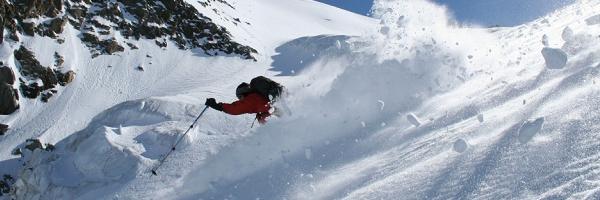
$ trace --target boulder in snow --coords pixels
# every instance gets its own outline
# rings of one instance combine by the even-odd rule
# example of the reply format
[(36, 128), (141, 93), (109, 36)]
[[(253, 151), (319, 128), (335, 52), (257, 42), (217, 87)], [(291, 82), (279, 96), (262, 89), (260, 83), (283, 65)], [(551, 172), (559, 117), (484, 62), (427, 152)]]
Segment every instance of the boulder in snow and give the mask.
[(518, 139), (521, 143), (526, 143), (531, 139), (542, 129), (544, 121), (544, 117), (540, 117), (533, 121), (528, 121), (524, 122), (522, 126), (519, 128), (519, 132)]
[(421, 124), (420, 120), (412, 113), (411, 113), (407, 115), (407, 120), (412, 124), (417, 127), (419, 127)]
[(568, 58), (567, 54), (562, 50), (560, 49), (544, 47), (542, 51), (542, 54), (545, 60), (546, 66), (547, 68), (552, 69), (560, 69), (564, 68), (567, 62)]

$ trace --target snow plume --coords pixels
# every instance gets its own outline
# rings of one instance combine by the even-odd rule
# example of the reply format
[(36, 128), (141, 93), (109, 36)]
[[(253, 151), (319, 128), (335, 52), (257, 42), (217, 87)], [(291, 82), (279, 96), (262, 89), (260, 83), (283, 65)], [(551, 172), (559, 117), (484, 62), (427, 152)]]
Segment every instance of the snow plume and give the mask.
[[(444, 8), (425, 1), (379, 1), (374, 5), (375, 16), (381, 18), (381, 26), (371, 34), (339, 41), (343, 36), (316, 36), (314, 40), (305, 37), (293, 42), (295, 46), (312, 46), (314, 41), (330, 44), (328, 48), (320, 45), (321, 51), (316, 59), (290, 81), (287, 86), (291, 93), (286, 102), (292, 112), (291, 116), (272, 121), (256, 130), (253, 136), (239, 142), (206, 162), (204, 167), (186, 177), (180, 188), (173, 188), (173, 192), (185, 195), (188, 199), (218, 197), (226, 197), (235, 193), (248, 197), (252, 195), (276, 199), (284, 195), (299, 199), (328, 199), (338, 192), (336, 186), (316, 192), (303, 186), (293, 187), (292, 191), (285, 191), (289, 183), (302, 183), (303, 171), (311, 171), (321, 167), (331, 167), (357, 158), (335, 155), (352, 150), (344, 145), (379, 129), (405, 115), (417, 107), (429, 97), (449, 90), (461, 84), (466, 76), (467, 54), (476, 46), (470, 37), (489, 38), (484, 32), (464, 30), (451, 25)], [(280, 186), (269, 186), (274, 188), (260, 188), (254, 184), (246, 184), (256, 181), (263, 181), (265, 170), (277, 178), (269, 181), (280, 181)], [(310, 159), (305, 159), (307, 152), (311, 152)], [(289, 171), (298, 171), (300, 175), (296, 176)]]

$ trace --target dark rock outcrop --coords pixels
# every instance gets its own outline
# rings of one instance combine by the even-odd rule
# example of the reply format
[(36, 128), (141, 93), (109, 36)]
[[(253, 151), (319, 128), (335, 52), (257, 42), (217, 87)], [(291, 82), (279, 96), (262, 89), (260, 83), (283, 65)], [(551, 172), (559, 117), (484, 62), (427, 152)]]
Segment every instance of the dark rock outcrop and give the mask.
[(59, 54), (57, 53), (59, 52), (55, 52), (54, 56), (55, 60), (55, 66), (57, 67), (61, 67), (64, 62), (64, 57)]
[(0, 179), (0, 196), (2, 196), (5, 194), (9, 194), (11, 190), (12, 186), (15, 182), (14, 178), (12, 176), (5, 174), (2, 177), (1, 181)]
[(37, 149), (39, 149), (45, 151), (53, 151), (55, 148), (55, 146), (51, 144), (47, 143), (44, 146), (42, 143), (39, 139), (26, 139), (25, 143), (24, 143), (20, 145), (14, 149), (13, 150), (11, 154), (14, 155), (19, 155), (23, 156), (23, 152), (28, 151), (33, 152)]
[(18, 93), (17, 92), (12, 86), (6, 83), (0, 83), (0, 115), (7, 115), (12, 113), (19, 109)]
[(59, 84), (62, 86), (64, 86), (72, 82), (75, 78), (75, 73), (73, 71), (69, 71), (65, 73), (58, 73)]
[(8, 130), (9, 126), (5, 124), (1, 124), (0, 122), (0, 135), (4, 135)]
[(26, 48), (22, 46), (14, 52), (15, 57), (20, 64), (21, 74), (29, 79), (41, 79), (43, 84), (44, 85), (40, 86), (42, 90), (50, 89), (55, 87), (58, 82), (56, 75), (53, 70), (47, 67), (43, 67), (35, 57), (32, 52), (26, 49)]
[[(127, 38), (137, 40), (143, 38), (157, 40), (156, 44), (161, 47), (166, 47), (170, 41), (181, 49), (201, 48), (209, 56), (225, 54), (238, 55), (243, 58), (255, 60), (253, 54), (257, 53), (256, 49), (235, 42), (228, 31), (223, 27), (218, 25), (183, 0), (168, 0), (146, 1), (118, 0), (108, 2), (103, 0), (42, 0), (8, 1), (0, 0), (0, 25), (10, 32), (7, 37), (18, 41), (18, 32), (30, 36), (38, 35), (50, 37), (59, 40), (59, 36), (64, 30), (65, 24), (69, 23), (84, 33), (80, 37), (87, 44), (94, 56), (101, 54), (112, 54), (125, 50), (119, 42), (127, 42), (103, 38), (94, 40), (90, 35), (97, 35), (106, 36), (111, 35), (111, 31), (117, 31)], [(234, 8), (224, 0), (217, 1)], [(201, 4), (207, 6), (213, 1), (208, 1)], [(5, 39), (0, 36), (0, 43)], [(30, 20), (28, 19), (44, 19), (42, 20)], [(235, 18), (238, 23), (240, 18)], [(125, 16), (131, 16), (127, 20)], [(135, 48), (128, 44), (131, 49)]]
[[(21, 66), (20, 71), (24, 78), (25, 79), (19, 79), (21, 92), (25, 97), (34, 99), (41, 95), (42, 95), (41, 101), (45, 102), (57, 92), (54, 89), (58, 83), (63, 86), (73, 81), (74, 77), (74, 72), (70, 71), (63, 74), (59, 70), (55, 70), (49, 67), (45, 67), (40, 64), (31, 51), (28, 50), (23, 46), (14, 52), (16, 59)], [(56, 54), (55, 55), (57, 64), (63, 64), (60, 60), (61, 56)], [(42, 85), (39, 85), (37, 81), (38, 79), (42, 81)]]
[(4, 66), (1, 66), (0, 69), (0, 83), (7, 83), (10, 85), (14, 84), (15, 80), (15, 75), (13, 71), (8, 67)]

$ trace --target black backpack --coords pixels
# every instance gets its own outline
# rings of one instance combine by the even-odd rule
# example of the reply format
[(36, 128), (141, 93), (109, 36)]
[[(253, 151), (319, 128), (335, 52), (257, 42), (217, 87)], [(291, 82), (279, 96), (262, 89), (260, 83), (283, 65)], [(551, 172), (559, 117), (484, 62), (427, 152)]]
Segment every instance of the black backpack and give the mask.
[(283, 86), (276, 82), (270, 79), (263, 76), (260, 76), (253, 78), (250, 83), (250, 88), (259, 93), (268, 99), (272, 102), (274, 102), (279, 98), (283, 91)]

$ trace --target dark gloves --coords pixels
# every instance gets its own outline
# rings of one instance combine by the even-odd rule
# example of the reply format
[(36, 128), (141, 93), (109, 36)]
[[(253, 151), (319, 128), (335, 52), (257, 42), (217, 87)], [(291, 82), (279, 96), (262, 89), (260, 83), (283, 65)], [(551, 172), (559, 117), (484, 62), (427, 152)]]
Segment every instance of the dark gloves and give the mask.
[(205, 105), (210, 107), (216, 110), (221, 111), (223, 110), (223, 108), (222, 104), (215, 102), (217, 101), (213, 98), (210, 98), (206, 99)]

